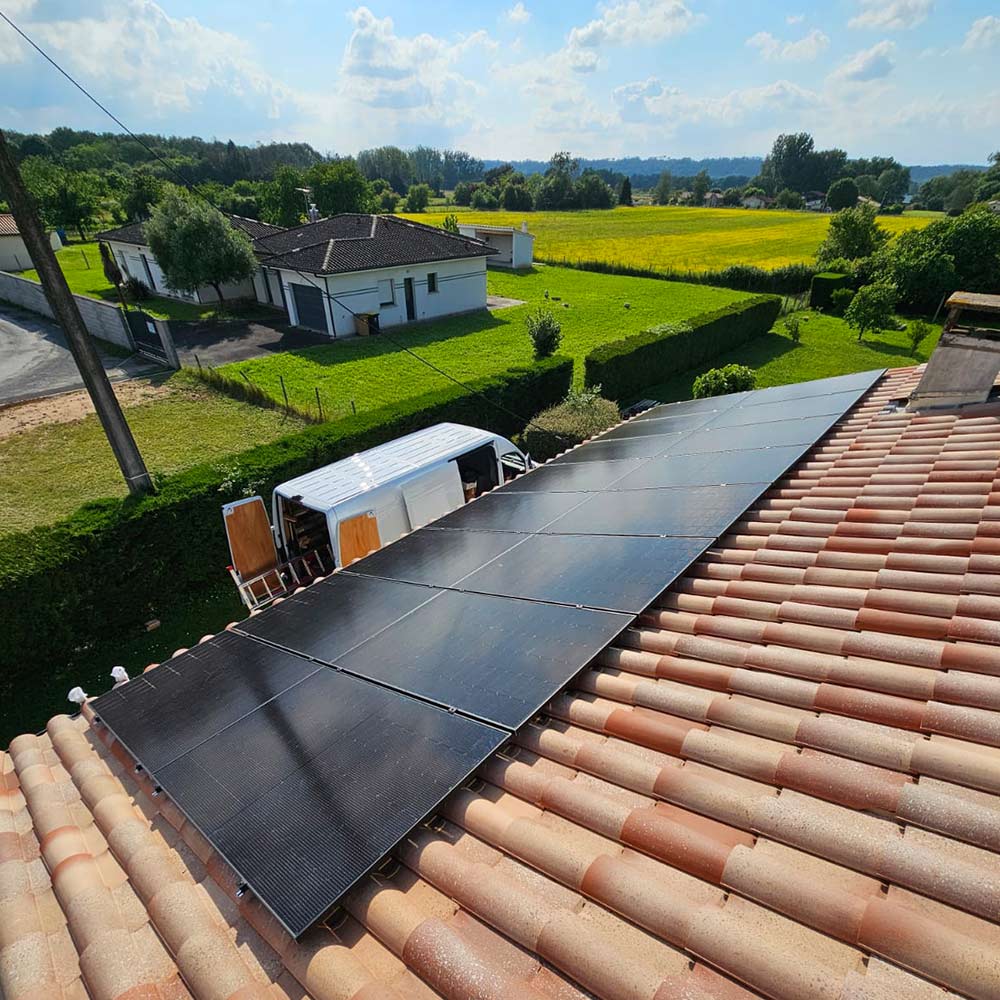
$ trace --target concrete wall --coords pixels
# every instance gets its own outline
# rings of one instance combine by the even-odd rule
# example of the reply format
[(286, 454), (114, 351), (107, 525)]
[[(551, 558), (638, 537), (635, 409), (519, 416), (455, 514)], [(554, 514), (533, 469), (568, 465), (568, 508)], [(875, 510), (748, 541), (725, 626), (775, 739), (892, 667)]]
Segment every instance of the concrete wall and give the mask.
[[(337, 337), (355, 335), (356, 323), (353, 313), (378, 313), (381, 327), (386, 328), (406, 323), (405, 278), (412, 278), (414, 287), (415, 322), (486, 308), (486, 258), (473, 258), (413, 265), (324, 277), (287, 271), (280, 272), (290, 313), (294, 313), (294, 303), (289, 288), (291, 284), (315, 285), (324, 290), (328, 331), (335, 331)], [(428, 292), (428, 276), (431, 272), (437, 275), (437, 292)], [(393, 302), (388, 301), (386, 282), (391, 283)], [(290, 323), (296, 324), (297, 316), (289, 315)]]
[(28, 253), (21, 236), (0, 236), (0, 271), (18, 271), (32, 268), (33, 264)]
[[(133, 345), (119, 309), (113, 305), (79, 295), (74, 295), (86, 328), (92, 336), (110, 342), (128, 350), (133, 350)], [(52, 319), (53, 314), (40, 284), (11, 274), (0, 272), (0, 298)]]
[(499, 230), (494, 227), (480, 227), (472, 223), (465, 224), (459, 223), (459, 233), (481, 240), (500, 252), (488, 258), (489, 266), (511, 267), (517, 269), (531, 267), (533, 262), (533, 250), (534, 236), (517, 229)]

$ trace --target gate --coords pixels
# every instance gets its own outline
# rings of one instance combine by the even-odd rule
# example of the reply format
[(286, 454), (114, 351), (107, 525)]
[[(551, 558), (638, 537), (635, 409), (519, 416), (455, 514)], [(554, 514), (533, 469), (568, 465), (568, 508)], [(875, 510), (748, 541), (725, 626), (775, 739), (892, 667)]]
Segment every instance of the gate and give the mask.
[(181, 368), (169, 326), (166, 321), (152, 318), (140, 310), (126, 312), (126, 317), (136, 350), (141, 355), (169, 367), (177, 369)]

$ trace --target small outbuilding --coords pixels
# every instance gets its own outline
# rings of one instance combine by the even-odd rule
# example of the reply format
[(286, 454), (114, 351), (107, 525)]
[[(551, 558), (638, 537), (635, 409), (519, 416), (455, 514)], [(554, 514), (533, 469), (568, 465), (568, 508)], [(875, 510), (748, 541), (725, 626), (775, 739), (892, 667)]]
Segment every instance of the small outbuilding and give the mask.
[[(0, 271), (9, 272), (15, 272), (29, 269), (34, 266), (12, 214), (0, 214)], [(60, 249), (62, 244), (58, 234), (53, 231), (49, 233), (50, 243), (54, 251)]]
[(529, 233), (526, 222), (522, 222), (520, 229), (508, 227), (469, 223), (459, 223), (459, 234), (484, 242), (495, 250), (496, 254), (489, 259), (490, 266), (497, 266), (515, 269), (531, 268), (533, 261), (534, 234)]

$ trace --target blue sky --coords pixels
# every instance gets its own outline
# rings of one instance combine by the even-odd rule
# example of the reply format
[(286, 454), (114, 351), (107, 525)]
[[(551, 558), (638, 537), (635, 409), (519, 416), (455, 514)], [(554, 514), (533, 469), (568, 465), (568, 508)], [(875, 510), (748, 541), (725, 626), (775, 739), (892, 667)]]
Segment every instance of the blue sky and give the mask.
[[(839, 145), (853, 155), (891, 154), (907, 163), (982, 162), (1000, 143), (1000, 5), (979, 0), (830, 0), (819, 5), (796, 2), (728, 3), (717, 0), (610, 0), (601, 4), (534, 1), (409, 3), (377, 0), (361, 5), (304, 0), (87, 0), (0, 0), (0, 7), (134, 129), (246, 141), (304, 140), (325, 152), (348, 153), (379, 144), (453, 146), (488, 158), (547, 158), (556, 148), (587, 156), (649, 155), (704, 156), (763, 154), (779, 131), (810, 130), (820, 146)], [(21, 131), (46, 131), (59, 124), (98, 129), (115, 128), (0, 22), (0, 122)]]

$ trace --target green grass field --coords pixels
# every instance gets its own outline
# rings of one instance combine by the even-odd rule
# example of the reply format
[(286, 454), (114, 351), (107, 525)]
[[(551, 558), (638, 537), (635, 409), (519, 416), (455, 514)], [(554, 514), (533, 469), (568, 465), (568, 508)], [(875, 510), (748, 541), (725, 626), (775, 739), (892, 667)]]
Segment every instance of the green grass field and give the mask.
[(753, 340), (697, 369), (683, 373), (664, 382), (650, 386), (642, 395), (668, 402), (690, 398), (693, 378), (709, 369), (731, 363), (746, 364), (755, 370), (758, 388), (792, 383), (881, 368), (907, 367), (927, 361), (940, 336), (940, 327), (935, 324), (933, 334), (920, 344), (916, 354), (911, 354), (906, 331), (887, 331), (877, 337), (869, 337), (859, 343), (855, 334), (841, 318), (804, 311), (798, 314), (801, 320), (801, 340), (796, 346), (786, 334), (781, 319), (771, 332)]
[(458, 379), (473, 379), (532, 362), (532, 350), (523, 319), (532, 310), (545, 303), (562, 322), (563, 340), (559, 352), (577, 359), (577, 378), (582, 379), (582, 359), (593, 347), (661, 323), (674, 322), (748, 296), (731, 290), (652, 279), (604, 275), (553, 267), (540, 267), (527, 274), (489, 272), (489, 293), (525, 301), (525, 305), (431, 321), (404, 329), (389, 329), (384, 336), (345, 340), (224, 366), (219, 371), (235, 378), (245, 376), (277, 400), (282, 399), (279, 375), (283, 378), (292, 402), (312, 412), (316, 409), (315, 391), (318, 387), (326, 416), (350, 412), (352, 399), (359, 412), (442, 387), (446, 379), (396, 346), (405, 345)]
[[(4, 502), (0, 508), (0, 536), (62, 519), (90, 500), (126, 495), (126, 488), (100, 424), (94, 414), (74, 422), (48, 424), (0, 440), (0, 478), (4, 483)], [(223, 466), (227, 456), (302, 429), (304, 422), (283, 413), (239, 402), (198, 385), (183, 372), (168, 382), (169, 392), (157, 400), (126, 408), (126, 416), (151, 472), (168, 474), (201, 462), (218, 460)]]
[[(525, 220), (535, 237), (535, 254), (538, 259), (554, 261), (596, 260), (640, 267), (702, 271), (740, 263), (769, 268), (812, 260), (825, 235), (831, 216), (819, 213), (764, 210), (640, 206), (607, 210), (517, 213), (458, 210), (460, 221), (519, 226)], [(921, 227), (942, 216), (934, 212), (879, 217), (879, 224), (894, 234), (910, 228)], [(432, 225), (442, 224), (446, 210), (405, 216)]]

